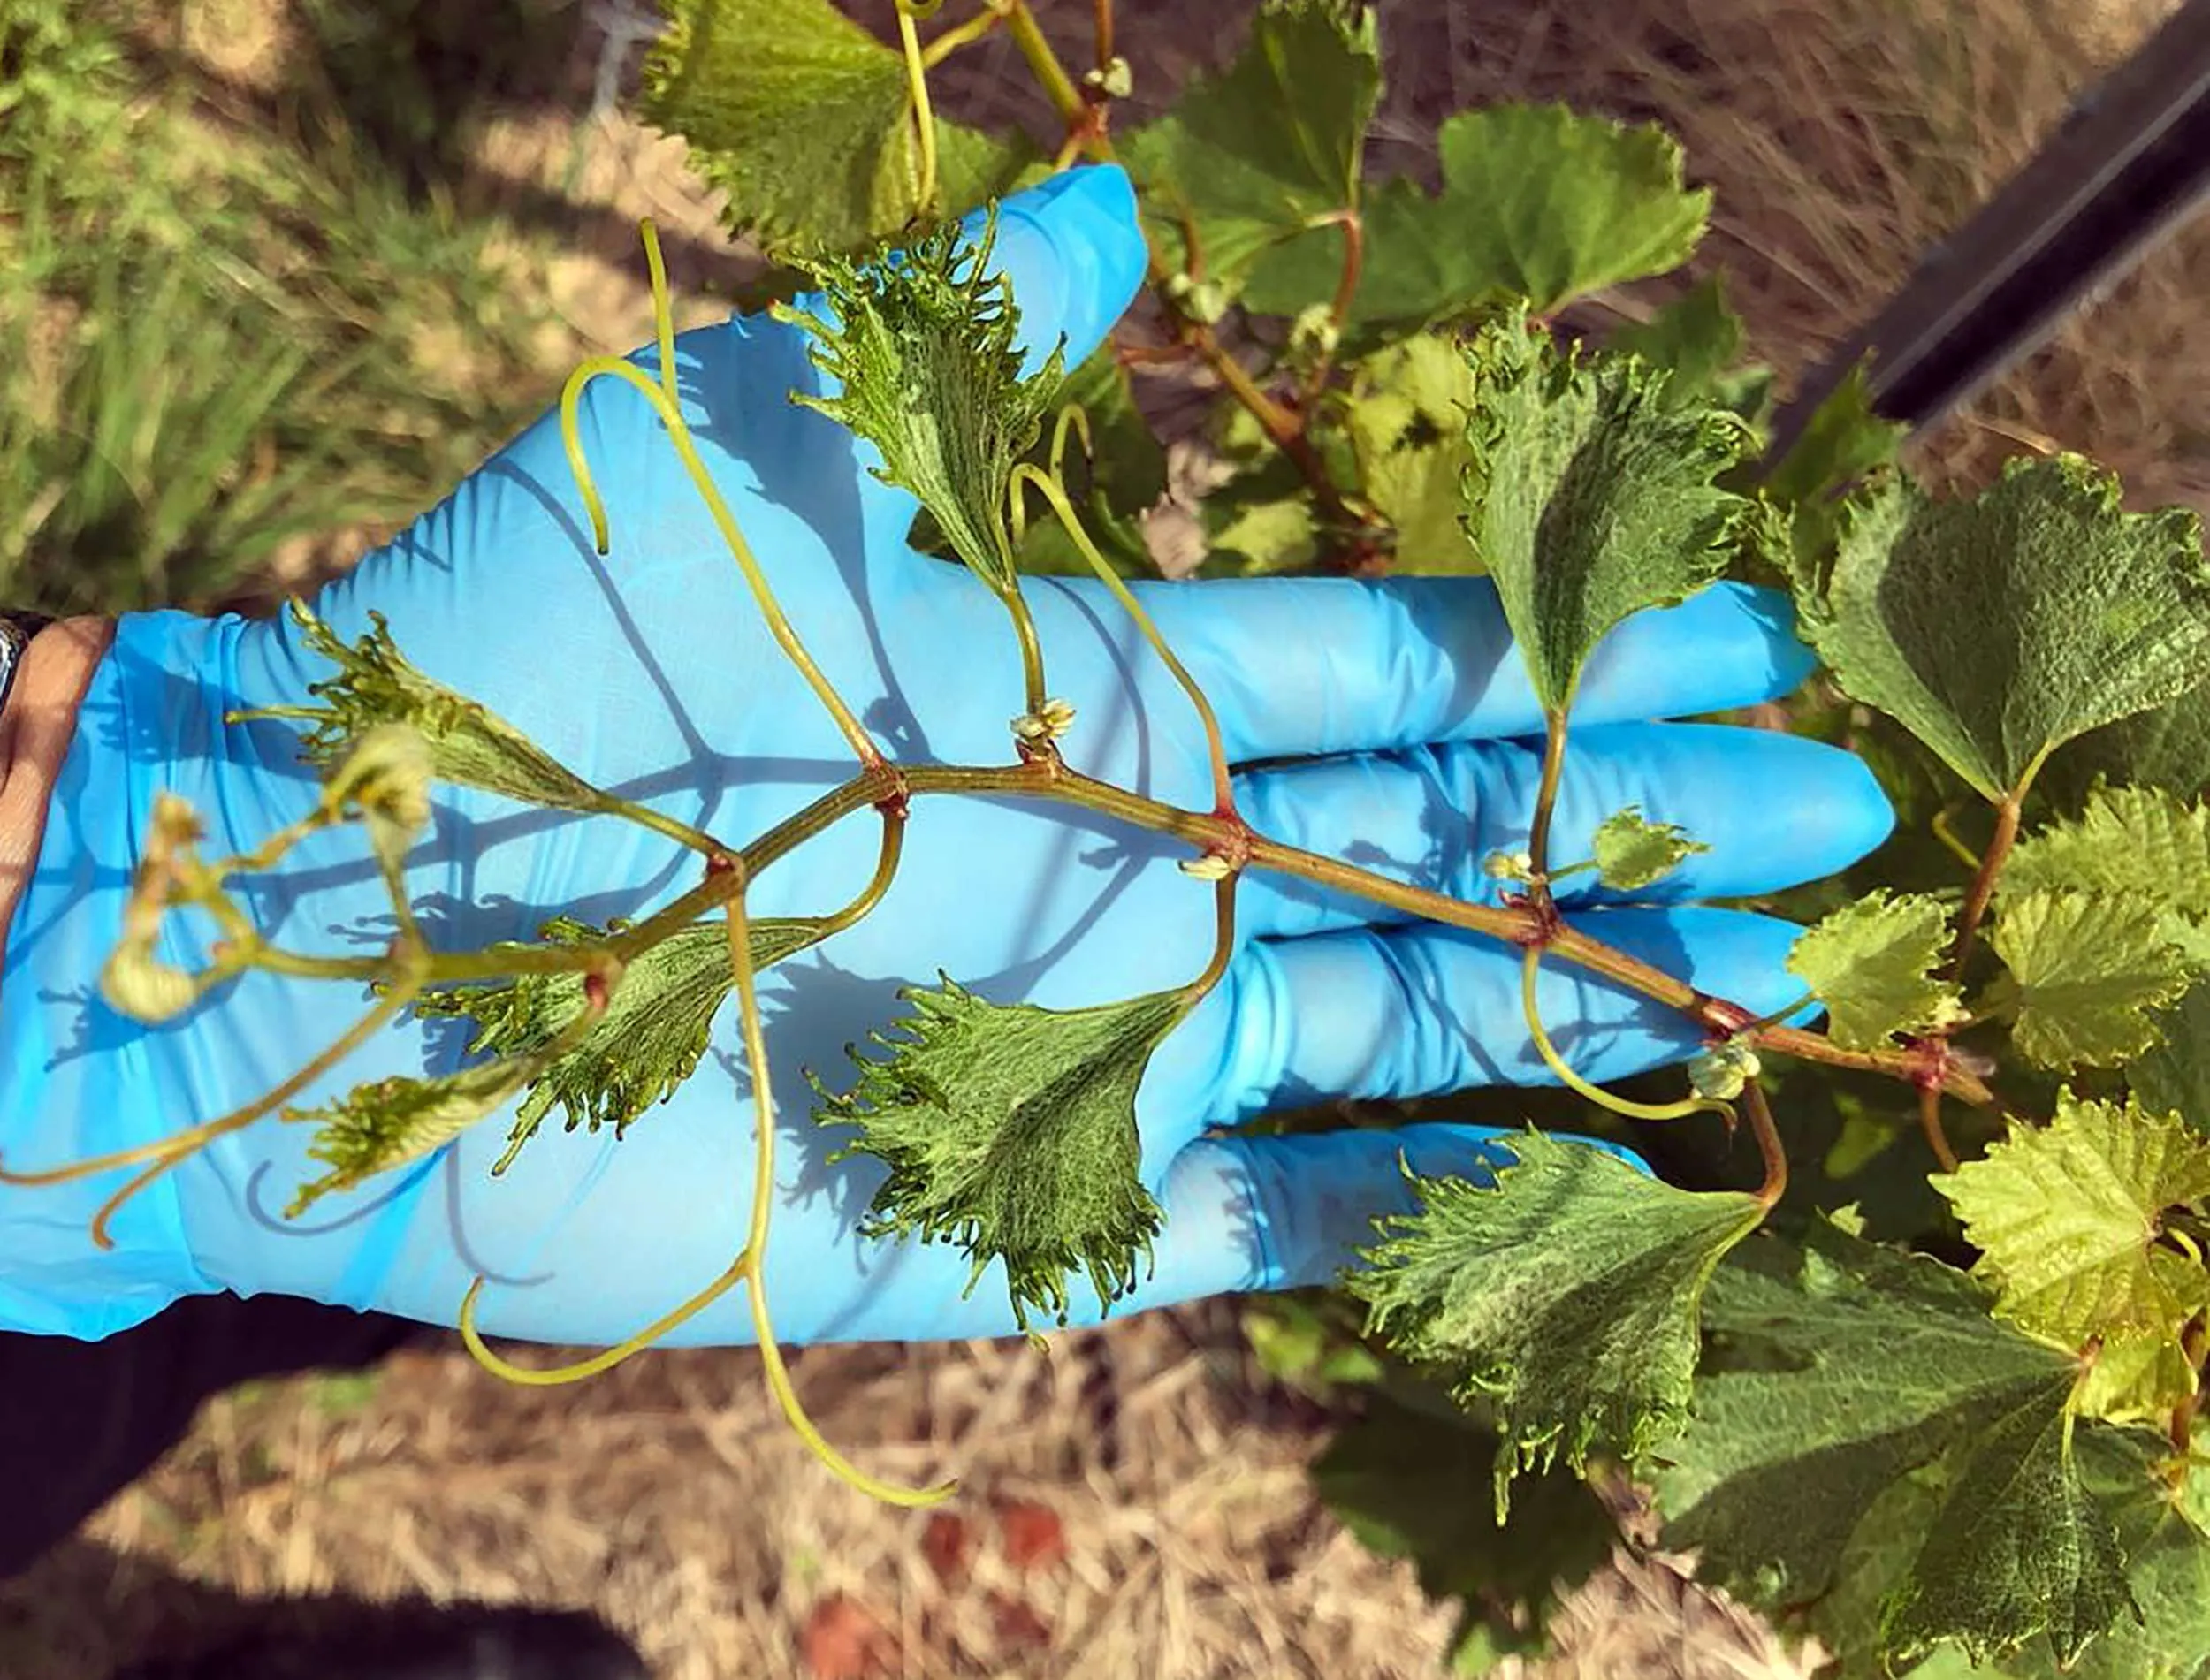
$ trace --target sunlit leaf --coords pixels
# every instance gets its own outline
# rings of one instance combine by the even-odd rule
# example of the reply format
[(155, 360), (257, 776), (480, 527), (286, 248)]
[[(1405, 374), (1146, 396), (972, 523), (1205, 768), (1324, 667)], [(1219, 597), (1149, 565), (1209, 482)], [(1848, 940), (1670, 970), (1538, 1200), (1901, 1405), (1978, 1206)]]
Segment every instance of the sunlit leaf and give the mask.
[(1955, 1024), (1965, 1015), (1956, 985), (1934, 976), (1951, 939), (1947, 907), (1925, 894), (1894, 895), (1878, 890), (1828, 915), (1804, 932), (1790, 950), (1787, 965), (1829, 1010), (1829, 1032), (1836, 1042), (1851, 1048), (1871, 1048), (1902, 1035), (1923, 1033)]
[(2116, 1065), (2141, 1053), (2156, 1036), (2149, 1013), (2175, 1000), (2187, 986), (2189, 976), (2182, 954), (2170, 945), (2156, 906), (2138, 900), (2077, 893), (2037, 891), (2007, 898), (2000, 907), (1989, 941), (2010, 972), (1995, 1001), (2015, 1015), (2014, 1043), (2019, 1053), (2046, 1068)]
[(1595, 832), (1592, 840), (1593, 854), (1603, 885), (1618, 891), (1635, 891), (1648, 886), (1670, 873), (1690, 855), (1709, 852), (1710, 847), (1689, 837), (1685, 830), (1673, 823), (1653, 823), (1642, 817), (1639, 805), (1630, 805), (1608, 816)]

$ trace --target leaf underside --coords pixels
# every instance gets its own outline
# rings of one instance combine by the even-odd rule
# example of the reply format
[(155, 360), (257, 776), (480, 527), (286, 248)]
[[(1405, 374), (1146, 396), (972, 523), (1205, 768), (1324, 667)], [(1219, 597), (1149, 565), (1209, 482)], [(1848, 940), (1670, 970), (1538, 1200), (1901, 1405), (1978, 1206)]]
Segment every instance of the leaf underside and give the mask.
[(1498, 588), (1505, 612), (1546, 711), (1566, 711), (1581, 666), (1604, 635), (1636, 610), (1677, 603), (1715, 579), (1725, 566), (1744, 503), (1713, 483), (1738, 460), (1751, 435), (1741, 419), (1721, 408), (1673, 406), (1664, 399), (1665, 376), (1630, 358), (1563, 351), (1517, 308), (1482, 329), (1467, 350), (1476, 391), (1466, 430), (1473, 460), (1466, 482), (1466, 529)]
[(984, 1001), (945, 977), (939, 987), (901, 991), (911, 1011), (892, 1033), (873, 1036), (884, 1056), (852, 1055), (860, 1076), (850, 1093), (833, 1096), (817, 1081), (819, 1123), (855, 1127), (858, 1134), (834, 1159), (873, 1154), (890, 1168), (871, 1206), (867, 1235), (956, 1243), (971, 1259), (970, 1292), (992, 1261), (1003, 1261), (1015, 1320), (1026, 1330), (1032, 1311), (1064, 1322), (1069, 1273), (1086, 1273), (1105, 1307), (1132, 1289), (1162, 1221), (1159, 1206), (1139, 1176), (1141, 1150), (1133, 1103), (1148, 1057), (1182, 1015), (1185, 995), (1171, 991), (1070, 1012)]
[[(612, 1127), (618, 1138), (649, 1106), (666, 1100), (695, 1071), (709, 1046), (713, 1016), (734, 985), (725, 928), (715, 920), (683, 928), (628, 963), (600, 1020), (575, 1047), (549, 1063), (530, 1081), (505, 1153), (493, 1170), (503, 1171), (556, 1105), (565, 1110), (567, 1129)], [(543, 1049), (585, 1006), (585, 981), (581, 972), (522, 975), (509, 981), (431, 988), (412, 1006), (418, 1016), (470, 1019), (476, 1026), (470, 1054), (526, 1055)], [(748, 926), (752, 964), (760, 972), (816, 941), (821, 924), (810, 918), (751, 918)], [(621, 930), (555, 916), (540, 930), (543, 942), (569, 946), (608, 939)]]
[(1577, 1471), (1597, 1446), (1635, 1463), (1684, 1416), (1696, 1357), (1698, 1300), (1718, 1259), (1760, 1220), (1757, 1198), (1742, 1193), (1688, 1193), (1646, 1176), (1602, 1150), (1530, 1132), (1509, 1141), (1517, 1163), (1501, 1168), (1492, 1187), (1452, 1177), (1414, 1180), (1421, 1211), (1376, 1222), (1383, 1237), (1345, 1285), (1368, 1307), (1368, 1328), (1405, 1356), (1450, 1373), (1462, 1399), (1492, 1403), (1508, 1449), (1498, 1456), (1496, 1492), (1500, 1516), (1507, 1510), (1510, 1477), (1562, 1460)]

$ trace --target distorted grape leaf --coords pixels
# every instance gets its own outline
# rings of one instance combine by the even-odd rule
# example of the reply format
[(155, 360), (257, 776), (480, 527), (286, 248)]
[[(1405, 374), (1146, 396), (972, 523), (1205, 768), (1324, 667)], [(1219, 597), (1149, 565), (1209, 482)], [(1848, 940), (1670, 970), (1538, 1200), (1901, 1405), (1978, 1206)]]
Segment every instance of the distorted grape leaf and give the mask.
[(851, 1055), (860, 1075), (850, 1093), (833, 1096), (816, 1078), (819, 1123), (855, 1127), (858, 1135), (833, 1159), (873, 1154), (891, 1169), (870, 1206), (866, 1234), (956, 1243), (971, 1260), (970, 1292), (993, 1260), (1003, 1260), (1013, 1314), (1025, 1330), (1033, 1310), (1064, 1321), (1069, 1273), (1086, 1272), (1106, 1308), (1131, 1288), (1161, 1226), (1161, 1210), (1138, 1175), (1140, 1151), (1133, 1100), (1149, 1056), (1185, 1011), (1186, 994), (1175, 990), (1073, 1011), (988, 1003), (945, 977), (938, 987), (901, 990), (911, 1010), (891, 1034), (872, 1035), (885, 1056)]
[(2045, 1631), (2061, 1665), (2069, 1666), (2090, 1641), (2123, 1617), (2138, 1620), (2111, 1516), (2085, 1484), (2074, 1456), (2069, 1379), (2059, 1375), (2019, 1400), (1978, 1431), (1926, 1534), (1916, 1562), (1883, 1608), (1882, 1643), (1891, 1658), (1906, 1661), (1946, 1641), (1956, 1644), (1974, 1661), (1997, 1658)]
[(1726, 564), (1742, 499), (1716, 488), (1713, 480), (1736, 461), (1751, 436), (1741, 419), (1718, 407), (1674, 407), (1663, 400), (1664, 376), (1631, 358), (1562, 350), (1517, 308), (1484, 326), (1467, 350), (1476, 392), (1466, 429), (1472, 458), (1466, 479), (1466, 529), (1497, 586), (1506, 617), (1545, 710), (1566, 711), (1583, 662), (1607, 631), (1638, 609), (1677, 603), (1717, 577)]
[[(1197, 274), (1230, 294), (1266, 247), (1312, 228), (1316, 220), (1358, 207), (1364, 140), (1382, 85), (1377, 37), (1371, 9), (1343, 0), (1271, 0), (1259, 11), (1245, 49), (1224, 72), (1189, 81), (1170, 113), (1127, 134), (1116, 148), (1138, 185), (1154, 249), (1176, 271)], [(1336, 268), (1341, 267), (1340, 230), (1320, 231), (1337, 241)], [(1310, 301), (1324, 300), (1335, 288), (1331, 277)]]
[(1474, 379), (1460, 345), (1444, 334), (1420, 334), (1372, 355), (1355, 367), (1345, 428), (1357, 460), (1361, 493), (1396, 528), (1393, 570), (1423, 574), (1477, 573), (1481, 565), (1461, 522), (1463, 476), (1470, 462), (1465, 424), (1474, 395)]
[(1948, 911), (1943, 902), (1926, 894), (1894, 895), (1878, 890), (1823, 917), (1797, 939), (1787, 960), (1789, 970), (1802, 979), (1829, 1012), (1829, 1033), (1837, 1043), (1852, 1049), (1871, 1049), (1901, 1035), (1928, 1032), (1955, 1024), (1965, 1016), (1957, 987), (1932, 973), (1950, 942)]
[(499, 1109), (542, 1068), (543, 1056), (507, 1057), (426, 1079), (398, 1075), (361, 1084), (334, 1103), (315, 1107), (284, 1109), (286, 1122), (315, 1124), (307, 1154), (330, 1170), (301, 1187), (285, 1211), (285, 1218), (295, 1218), (325, 1195), (352, 1190), (373, 1176), (425, 1156)]
[(777, 317), (800, 323), (813, 338), (811, 359), (839, 388), (834, 397), (792, 392), (791, 401), (819, 411), (874, 445), (883, 459), (876, 475), (915, 495), (959, 559), (1002, 595), (1017, 588), (1007, 512), (1013, 467), (1036, 440), (1061, 383), (1064, 359), (1059, 347), (1031, 374), (1017, 342), (1018, 313), (1004, 276), (992, 270), (994, 219), (977, 239), (949, 223), (924, 236), (895, 263), (828, 257), (812, 264), (827, 313), (778, 305)]
[(2154, 1112), (2176, 1113), (2199, 1134), (2210, 1135), (2210, 984), (2191, 986), (2177, 1004), (2152, 1019), (2158, 1040), (2126, 1069), (2130, 1089), (2141, 1106)]
[(1897, 718), (1991, 802), (2021, 787), (2051, 750), (2087, 730), (2174, 698), (2194, 682), (2210, 652), (2210, 579), (2195, 515), (2176, 509), (2139, 515), (2121, 511), (2117, 479), (2077, 456), (2013, 460), (1996, 484), (1975, 498), (1936, 501), (1903, 476), (1887, 475), (1851, 499), (1841, 518), (1835, 555), (1799, 566), (1796, 583), (1802, 627), (1849, 695)]
[(1766, 1235), (1739, 1247), (1714, 1277), (1704, 1301), (1704, 1354), (1687, 1429), (1665, 1452), (1655, 1489), (1667, 1547), (1700, 1550), (1699, 1576), (1763, 1608), (1802, 1607), (1829, 1593), (1845, 1549), (1868, 1509), (1893, 1485), (2041, 1391), (2077, 1373), (2069, 1356), (1988, 1317), (1988, 1299), (1970, 1278), (1932, 1260), (1882, 1249), (1816, 1221), (1800, 1243)]
[(1678, 824), (1650, 822), (1642, 816), (1640, 805), (1629, 805), (1606, 817), (1592, 836), (1593, 855), (1603, 885), (1619, 891), (1634, 891), (1647, 887), (1674, 870), (1689, 855), (1709, 852), (1710, 847), (1691, 838)]
[[(726, 931), (719, 920), (692, 924), (639, 953), (627, 963), (599, 1020), (582, 1040), (531, 1077), (504, 1155), (492, 1170), (502, 1172), (557, 1103), (565, 1110), (567, 1129), (612, 1127), (618, 1138), (647, 1107), (667, 1099), (695, 1070), (708, 1047), (713, 1020), (734, 984)], [(522, 1057), (543, 1049), (585, 1006), (585, 977), (580, 971), (523, 974), (499, 982), (426, 988), (411, 1007), (419, 1017), (468, 1019), (475, 1024), (469, 1053)], [(815, 918), (753, 918), (748, 924), (754, 969), (763, 970), (821, 938), (824, 924)], [(572, 947), (610, 940), (624, 930), (620, 923), (602, 928), (558, 916), (540, 929), (542, 943)]]
[(1996, 1007), (2015, 1015), (2014, 1043), (2019, 1053), (2040, 1066), (2061, 1070), (2080, 1065), (2111, 1066), (2137, 1056), (2151, 1044), (2155, 1031), (2147, 1013), (2176, 1000), (2189, 983), (2185, 962), (2168, 940), (2154, 904), (2091, 893), (2039, 891), (2008, 897), (2001, 904), (1989, 941), (2009, 971), (1990, 999)]
[(1422, 1591), (1433, 1600), (1458, 1600), (1462, 1615), (1454, 1646), (1454, 1673), (1486, 1673), (1467, 1661), (1481, 1646), (1492, 1655), (1536, 1653), (1546, 1646), (1545, 1622), (1560, 1598), (1609, 1561), (1618, 1528), (1598, 1495), (1561, 1467), (1526, 1478), (1517, 1487), (1509, 1521), (1497, 1523), (1490, 1496), (1501, 1441), (1464, 1416), (1409, 1404), (1378, 1391), (1367, 1398), (1362, 1414), (1343, 1425), (1311, 1468), (1315, 1492), (1352, 1533), (1376, 1554), (1412, 1561)]
[[(2188, 1318), (2210, 1302), (2210, 1272), (2160, 1242), (2166, 1211), (2210, 1196), (2210, 1147), (2176, 1117), (2124, 1105), (2078, 1098), (2065, 1091), (2046, 1128), (2016, 1127), (1983, 1157), (1933, 1181), (1981, 1252), (1972, 1273), (1997, 1291), (1995, 1311), (2023, 1329), (2077, 1349), (2100, 1338), (2143, 1337), (2176, 1350)], [(2140, 1359), (2140, 1380), (2180, 1387), (2107, 1396), (2110, 1409), (2168, 1407), (2194, 1391), (2189, 1364)]]
[(2055, 822), (2018, 843), (2004, 870), (2002, 889), (2007, 893), (2046, 890), (2107, 893), (2157, 907), (2165, 939), (2198, 969), (2210, 964), (2210, 809), (2155, 787), (2129, 787), (2097, 789), (2077, 817)]
[[(1680, 264), (1700, 239), (1711, 201), (1708, 190), (1683, 188), (1681, 148), (1657, 125), (1628, 126), (1555, 105), (1498, 105), (1455, 113), (1437, 131), (1444, 191), (1434, 199), (1408, 179), (1392, 179), (1367, 197), (1363, 270), (1345, 327), (1363, 344), (1467, 314), (1499, 297), (1522, 297), (1537, 315), (1548, 315), (1575, 297)], [(1261, 313), (1289, 315), (1330, 296), (1341, 265), (1339, 243), (1328, 242), (1333, 230), (1317, 230), (1281, 245), (1260, 263), (1244, 290), (1243, 303)]]
[(1696, 1360), (1698, 1300), (1718, 1258), (1761, 1220), (1757, 1197), (1740, 1192), (1691, 1193), (1664, 1184), (1595, 1147), (1530, 1132), (1508, 1142), (1516, 1161), (1498, 1170), (1492, 1186), (1455, 1177), (1414, 1178), (1421, 1211), (1376, 1221), (1382, 1238), (1344, 1286), (1368, 1307), (1368, 1328), (1402, 1356), (1445, 1370), (1461, 1398), (1491, 1403), (1508, 1449), (1497, 1457), (1495, 1494), (1500, 1519), (1507, 1514), (1510, 1478), (1521, 1470), (1547, 1470), (1560, 1458), (1576, 1471), (1599, 1446), (1635, 1464), (1683, 1417)]
[(328, 772), (343, 764), (365, 735), (381, 724), (408, 725), (427, 743), (435, 778), (557, 810), (591, 810), (604, 808), (606, 797), (488, 709), (426, 676), (399, 651), (382, 613), (370, 612), (370, 629), (350, 647), (296, 597), (288, 605), (305, 647), (338, 665), (338, 676), (309, 684), (312, 705), (265, 708), (228, 714), (232, 723), (271, 718), (292, 721), (302, 726), (301, 757)]
[(725, 218), (732, 229), (779, 253), (852, 253), (899, 232), (925, 210), (953, 217), (1010, 187), (1033, 155), (1024, 140), (1002, 140), (938, 119), (938, 188), (934, 206), (920, 206), (918, 148), (903, 58), (824, 0), (667, 0), (667, 24), (645, 59), (638, 108), (647, 122), (686, 141), (690, 164), (708, 186), (728, 194)]
[[(1109, 337), (1081, 364), (1069, 372), (1045, 407), (1053, 417), (1071, 405), (1080, 407), (1087, 422), (1089, 449), (1081, 449), (1078, 434), (1071, 434), (1063, 468), (1064, 490), (1080, 513), (1085, 528), (1102, 554), (1124, 576), (1156, 575), (1139, 520), (1167, 490), (1166, 454), (1135, 401), (1130, 380)], [(1033, 496), (1027, 506), (1027, 524), (1017, 557), (1017, 568), (1025, 573), (1092, 576), (1091, 568), (1056, 518)], [(1040, 468), (1048, 470), (1049, 430), (1028, 455)]]

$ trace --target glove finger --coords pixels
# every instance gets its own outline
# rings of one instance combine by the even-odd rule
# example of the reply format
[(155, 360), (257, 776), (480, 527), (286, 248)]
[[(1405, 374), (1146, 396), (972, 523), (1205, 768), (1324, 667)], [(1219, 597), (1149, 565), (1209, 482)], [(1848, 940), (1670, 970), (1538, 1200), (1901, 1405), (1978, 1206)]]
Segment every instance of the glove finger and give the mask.
[[(1864, 762), (1844, 750), (1778, 732), (1705, 725), (1631, 723), (1575, 730), (1566, 764), (1550, 845), (1558, 865), (1589, 857), (1597, 825), (1626, 805), (1639, 805), (1648, 821), (1675, 823), (1710, 850), (1694, 854), (1654, 886), (1629, 893), (1604, 888), (1593, 870), (1560, 880), (1557, 895), (1568, 905), (1749, 895), (1771, 892), (1839, 871), (1883, 841), (1894, 828), (1894, 811)], [(1499, 902), (1507, 884), (1484, 877), (1482, 862), (1494, 851), (1524, 849), (1541, 772), (1539, 741), (1474, 741), (1313, 761), (1245, 772), (1238, 778), (1238, 804), (1251, 825), (1266, 836), (1461, 898)], [(1288, 937), (1408, 918), (1368, 901), (1283, 875), (1254, 870), (1241, 887), (1242, 924), (1254, 936)]]
[[(1118, 165), (1094, 165), (1065, 170), (1000, 204), (992, 269), (1004, 276), (1019, 314), (1018, 338), (1031, 375), (1040, 367), (1063, 336), (1066, 367), (1071, 369), (1088, 356), (1126, 309), (1143, 280), (1147, 255), (1129, 178)], [(985, 218), (977, 211), (962, 224), (972, 233), (979, 233)]]
[[(1145, 605), (1216, 705), (1231, 757), (1238, 761), (1406, 748), (1439, 741), (1540, 734), (1543, 720), (1492, 585), (1487, 579), (1406, 578), (1379, 581), (1278, 578), (1138, 584)], [(1585, 670), (1573, 714), (1576, 725), (1686, 716), (1755, 703), (1791, 692), (1814, 667), (1811, 653), (1794, 635), (1792, 608), (1777, 591), (1721, 583), (1675, 607), (1635, 614), (1606, 636)]]
[[(1227, 1136), (1199, 1140), (1177, 1157), (1165, 1186), (1166, 1221), (1155, 1251), (1156, 1273), (1138, 1289), (1130, 1306), (1162, 1305), (1221, 1293), (1287, 1289), (1329, 1282), (1377, 1239), (1373, 1222), (1379, 1216), (1415, 1212), (1417, 1202), (1399, 1160), (1428, 1177), (1452, 1174), (1485, 1185), (1497, 1167), (1510, 1164), (1509, 1133), (1486, 1128), (1429, 1123), (1403, 1128), (1271, 1137)], [(1622, 1148), (1592, 1140), (1591, 1144), (1640, 1166), (1639, 1159)]]
[[(1224, 1045), (1214, 1094), (1190, 1129), (1337, 1097), (1401, 1098), (1482, 1086), (1557, 1083), (1535, 1047), (1521, 1008), (1520, 951), (1468, 932), (1428, 925), (1387, 930), (1368, 928), (1247, 945), (1229, 972)], [(1785, 1008), (1805, 991), (1784, 963), (1800, 928), (1774, 917), (1687, 905), (1671, 909), (1598, 909), (1573, 919), (1593, 936), (1760, 1015)], [(1700, 1030), (1682, 1014), (1559, 959), (1541, 969), (1536, 998), (1547, 1031), (1563, 1059), (1585, 1079), (1606, 1082), (1688, 1057), (1700, 1045)]]

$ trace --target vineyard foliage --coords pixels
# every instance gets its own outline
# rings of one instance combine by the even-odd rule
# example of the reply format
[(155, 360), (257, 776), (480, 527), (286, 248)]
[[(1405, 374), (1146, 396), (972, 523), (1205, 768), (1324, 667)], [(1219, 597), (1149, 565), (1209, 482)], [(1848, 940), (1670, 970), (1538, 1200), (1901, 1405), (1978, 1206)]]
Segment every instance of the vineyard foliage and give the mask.
[[(1198, 372), (1212, 398), (1202, 431), (1228, 475), (1204, 501), (1205, 574), (1476, 572), (1492, 579), (1546, 717), (1551, 772), (1590, 651), (1624, 617), (1735, 576), (1786, 589), (1820, 671), (1787, 706), (1789, 726), (1860, 749), (1889, 784), (1903, 820), (1889, 848), (1775, 906), (1806, 924), (1787, 966), (1825, 1017), (1816, 1030), (1644, 984), (1696, 1014), (1708, 1038), (1681, 1101), (1603, 1092), (1551, 1058), (1565, 1091), (1474, 1094), (1453, 1112), (1523, 1130), (1492, 1175), (1419, 1179), (1337, 1291), (1253, 1307), (1254, 1343), (1282, 1377), (1341, 1398), (1354, 1416), (1315, 1474), (1353, 1529), (1463, 1605), (1460, 1671), (1539, 1646), (1552, 1597), (1607, 1555), (1611, 1518), (1577, 1478), (1635, 1480), (1706, 1577), (1825, 1644), (1839, 1676), (2210, 1676), (2210, 1507), (2191, 1462), (2210, 1307), (2210, 572), (2192, 514), (2127, 512), (2112, 475), (2077, 457), (2022, 458), (1977, 497), (1935, 497), (1895, 463), (1898, 434), (1848, 382), (1782, 460), (1767, 459), (1770, 389), (1717, 285), (1683, 277), (1712, 209), (1665, 133), (1549, 106), (1467, 110), (1439, 125), (1437, 186), (1368, 177), (1384, 57), (1370, 9), (1334, 0), (1269, 0), (1236, 56), (1146, 122), (1122, 117), (1129, 71), (1101, 29), (1095, 62), (1068, 67), (1021, 0), (904, 9), (881, 41), (822, 0), (672, 0), (642, 100), (727, 200), (727, 218), (812, 288), (784, 306), (838, 391), (819, 405), (866, 438), (924, 510), (916, 536), (1001, 597), (1025, 637), (1024, 574), (1149, 569), (1144, 516), (1164, 486), (1162, 439), (1138, 398), (1147, 368)], [(866, 1218), (879, 1238), (956, 1244), (1028, 1322), (1056, 1317), (1082, 1281), (1109, 1303), (1140, 1275), (1162, 1214), (1139, 1169), (1133, 1096), (1147, 1060), (1217, 975), (1074, 1012), (983, 1000), (945, 976), (819, 1088), (819, 1121), (889, 1170)], [(382, 1081), (324, 1116), (314, 1196), (419, 1155), (525, 1091), (509, 1159), (549, 1115), (621, 1132), (699, 1068), (713, 1017), (764, 968), (862, 915), (747, 926), (734, 851), (702, 836), (703, 885), (636, 928), (562, 921), (504, 978), (492, 958), (452, 982), (419, 952), (398, 975), (415, 1010), (471, 1019), (481, 1058), (445, 1080)], [(379, 857), (416, 828), (424, 778), (491, 787), (563, 810), (632, 817), (469, 700), (426, 681), (381, 625), (357, 647), (318, 642), (338, 667), (309, 718), (330, 822), (362, 819)], [(1114, 161), (1132, 175), (1154, 261), (1146, 300), (1096, 356), (1025, 365), (1013, 340), (1019, 302), (987, 267), (991, 201), (1054, 169)], [(1506, 900), (1457, 919), (1524, 949), (1533, 1037), (1534, 968), (1601, 951), (1549, 893), (1575, 869), (1630, 893), (1659, 881), (1702, 843), (1630, 808), (1602, 825), (1591, 860), (1547, 858), (1548, 794), (1522, 847), (1489, 860)], [(979, 133), (934, 112), (926, 68), (991, 30), (1010, 34), (1064, 125), (1048, 136)], [(155, 1014), (175, 987), (144, 962), (144, 917), (220, 885), (181, 822), (106, 981), (118, 1001)], [(1017, 764), (1055, 762), (1066, 726), (1032, 658)], [(1184, 866), (1216, 885), (1224, 930), (1246, 855), (1222, 840)], [(1663, 1178), (1571, 1136), (1596, 1129), (1642, 1144)], [(1763, 1174), (1746, 1184), (1735, 1131), (1762, 1144)], [(880, 799), (889, 870), (903, 809)]]

